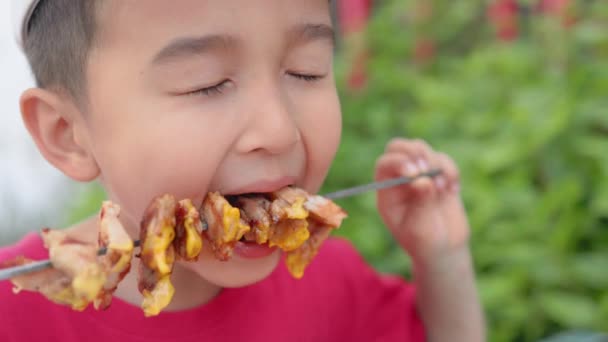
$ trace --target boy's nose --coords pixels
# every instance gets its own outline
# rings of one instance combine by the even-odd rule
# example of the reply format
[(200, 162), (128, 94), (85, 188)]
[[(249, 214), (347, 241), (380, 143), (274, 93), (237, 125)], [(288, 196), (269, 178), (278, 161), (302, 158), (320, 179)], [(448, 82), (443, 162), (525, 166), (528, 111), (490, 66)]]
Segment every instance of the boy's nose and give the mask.
[(253, 97), (247, 110), (248, 112), (246, 126), (236, 146), (238, 153), (247, 153), (255, 151), (263, 151), (270, 154), (281, 154), (289, 151), (300, 141), (301, 137), (295, 115), (290, 108), (289, 100), (287, 94), (281, 94), (281, 90), (277, 89), (273, 91), (267, 90), (263, 92), (258, 92), (258, 96)]

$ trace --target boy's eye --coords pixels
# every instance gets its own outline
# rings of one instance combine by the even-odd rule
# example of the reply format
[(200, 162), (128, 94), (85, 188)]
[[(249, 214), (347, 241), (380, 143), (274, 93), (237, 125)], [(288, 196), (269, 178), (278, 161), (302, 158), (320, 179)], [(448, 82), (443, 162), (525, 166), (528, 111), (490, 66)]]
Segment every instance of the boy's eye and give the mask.
[(297, 79), (306, 81), (307, 82), (314, 82), (322, 79), (326, 76), (324, 75), (318, 75), (304, 74), (289, 72), (288, 74), (293, 77)]
[(225, 89), (229, 86), (230, 81), (228, 80), (222, 80), (222, 81), (214, 85), (207, 87), (187, 92), (182, 95), (200, 95), (209, 96), (218, 95), (222, 94)]

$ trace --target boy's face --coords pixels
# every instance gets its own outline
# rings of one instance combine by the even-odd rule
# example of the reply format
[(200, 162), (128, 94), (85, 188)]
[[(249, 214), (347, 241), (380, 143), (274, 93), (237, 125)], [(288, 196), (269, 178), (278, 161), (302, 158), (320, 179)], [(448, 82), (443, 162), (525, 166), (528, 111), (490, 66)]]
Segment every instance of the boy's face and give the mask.
[[(179, 0), (122, 0), (105, 2), (100, 15), (97, 46), (92, 52), (87, 71), (89, 105), (83, 119), (87, 134), (87, 144), (99, 167), (102, 181), (111, 199), (121, 205), (123, 219), (135, 237), (142, 213), (153, 197), (168, 193), (200, 203), (208, 191), (219, 191), (225, 194), (272, 191), (292, 183), (314, 193), (319, 189), (337, 149), (341, 127), (340, 109), (332, 73), (333, 46), (328, 0)], [(188, 266), (212, 283), (229, 287), (249, 284), (267, 276), (277, 264), (280, 255), (276, 252), (268, 256), (256, 259), (235, 258), (228, 262), (218, 262), (207, 252), (199, 262)]]

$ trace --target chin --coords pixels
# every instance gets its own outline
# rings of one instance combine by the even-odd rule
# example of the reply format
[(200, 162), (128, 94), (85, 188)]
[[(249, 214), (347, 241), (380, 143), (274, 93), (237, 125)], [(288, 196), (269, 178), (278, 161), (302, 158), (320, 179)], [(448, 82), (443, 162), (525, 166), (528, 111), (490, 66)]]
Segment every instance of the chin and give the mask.
[(209, 255), (202, 256), (197, 263), (185, 263), (184, 266), (190, 269), (210, 283), (225, 288), (235, 288), (242, 287), (254, 284), (268, 277), (277, 267), (281, 259), (282, 252), (277, 249), (270, 255), (260, 258), (251, 259), (234, 256), (228, 261), (220, 261)]

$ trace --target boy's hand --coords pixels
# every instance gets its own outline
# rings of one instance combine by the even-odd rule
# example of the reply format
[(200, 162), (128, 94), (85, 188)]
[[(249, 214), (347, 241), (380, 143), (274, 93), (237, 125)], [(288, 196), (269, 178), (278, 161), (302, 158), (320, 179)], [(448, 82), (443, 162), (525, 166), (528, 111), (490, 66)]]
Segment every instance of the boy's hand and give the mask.
[(376, 166), (376, 180), (384, 180), (400, 176), (412, 176), (438, 167), (443, 173), (433, 179), (426, 177), (418, 179), (412, 183), (379, 191), (377, 201), (380, 214), (398, 242), (419, 266), (426, 266), (468, 252), (469, 227), (459, 192), (459, 173), (455, 164), (447, 155), (433, 150), (424, 141), (399, 139), (392, 140), (387, 146), (385, 152), (379, 159)]
[(476, 288), (474, 271), (468, 246), (469, 234), (469, 227), (466, 216), (459, 194), (459, 173), (454, 163), (447, 155), (433, 151), (425, 142), (396, 139), (389, 143), (384, 154), (379, 158), (376, 169), (376, 179), (381, 180), (401, 176), (413, 176), (433, 168), (441, 168), (442, 174), (433, 179), (420, 178), (412, 183), (397, 187), (386, 189), (378, 192), (378, 205), (381, 216), (399, 243), (413, 259), (413, 272), (417, 290), (417, 307), (425, 326), (428, 341), (480, 342), (485, 340), (484, 319)]

